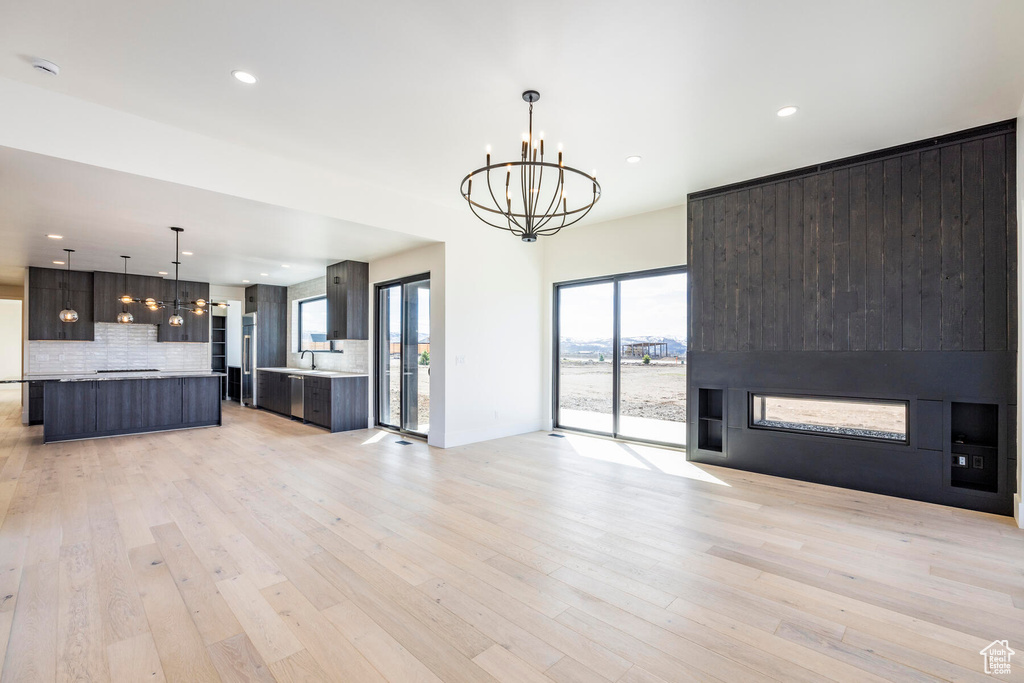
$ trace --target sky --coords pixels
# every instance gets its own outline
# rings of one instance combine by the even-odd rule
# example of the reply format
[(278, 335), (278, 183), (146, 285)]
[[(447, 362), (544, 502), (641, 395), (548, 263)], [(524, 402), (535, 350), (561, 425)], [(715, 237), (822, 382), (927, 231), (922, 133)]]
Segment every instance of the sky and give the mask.
[[(418, 316), (418, 331), (420, 335), (429, 335), (430, 329), (429, 321), (430, 319), (429, 307), (430, 302), (429, 289), (419, 289)], [(401, 291), (401, 286), (396, 285), (387, 289), (391, 298), (390, 315), (389, 327), (390, 325), (390, 332), (395, 333), (399, 332), (401, 328), (401, 306), (397, 304), (400, 300), (398, 297)]]
[[(685, 339), (687, 327), (686, 310), (686, 274), (682, 273), (621, 281), (621, 333), (622, 337), (661, 336)], [(596, 284), (564, 288), (560, 289), (560, 336), (575, 338), (612, 338), (613, 285), (609, 283)]]

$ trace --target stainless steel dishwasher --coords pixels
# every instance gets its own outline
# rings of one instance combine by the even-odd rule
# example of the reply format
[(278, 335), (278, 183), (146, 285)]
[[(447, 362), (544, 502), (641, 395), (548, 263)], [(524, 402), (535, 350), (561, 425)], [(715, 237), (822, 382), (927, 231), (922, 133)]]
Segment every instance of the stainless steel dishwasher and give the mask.
[(299, 419), (304, 419), (304, 414), (303, 377), (300, 375), (288, 375), (291, 382), (291, 415)]

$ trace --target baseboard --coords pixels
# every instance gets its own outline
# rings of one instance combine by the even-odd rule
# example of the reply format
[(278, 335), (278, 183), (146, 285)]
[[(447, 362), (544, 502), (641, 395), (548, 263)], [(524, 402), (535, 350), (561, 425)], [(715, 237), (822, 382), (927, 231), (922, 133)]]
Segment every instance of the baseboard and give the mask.
[(543, 430), (542, 421), (531, 421), (514, 425), (507, 425), (477, 430), (470, 430), (459, 432), (445, 432), (442, 448), (451, 448), (464, 445)]

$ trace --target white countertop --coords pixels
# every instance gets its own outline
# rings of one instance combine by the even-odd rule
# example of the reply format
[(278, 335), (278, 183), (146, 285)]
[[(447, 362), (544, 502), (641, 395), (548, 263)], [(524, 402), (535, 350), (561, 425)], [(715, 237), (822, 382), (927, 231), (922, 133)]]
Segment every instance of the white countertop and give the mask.
[(261, 367), (256, 370), (283, 373), (298, 375), (306, 375), (316, 377), (336, 378), (357, 377), (368, 377), (368, 373), (351, 372), (327, 370), (311, 370), (307, 368), (275, 367)]
[(133, 379), (151, 379), (195, 377), (223, 376), (227, 373), (212, 372), (208, 369), (203, 371), (173, 371), (113, 372), (67, 373), (24, 374), (22, 381), (102, 381)]

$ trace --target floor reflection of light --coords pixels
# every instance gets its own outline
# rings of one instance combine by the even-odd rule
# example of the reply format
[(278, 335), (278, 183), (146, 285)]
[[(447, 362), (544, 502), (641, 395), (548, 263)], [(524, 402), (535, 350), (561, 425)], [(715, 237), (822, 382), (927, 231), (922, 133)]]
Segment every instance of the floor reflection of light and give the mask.
[(382, 431), (376, 431), (373, 435), (363, 442), (362, 446), (363, 445), (373, 444), (378, 442), (387, 436), (388, 432)]
[(724, 486), (730, 485), (701, 468), (698, 464), (687, 461), (684, 453), (680, 451), (636, 444), (629, 444), (606, 439), (576, 435), (566, 434), (566, 440), (577, 454), (586, 458), (648, 470)]

